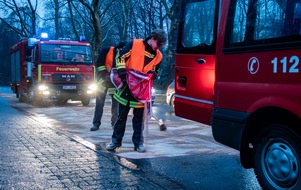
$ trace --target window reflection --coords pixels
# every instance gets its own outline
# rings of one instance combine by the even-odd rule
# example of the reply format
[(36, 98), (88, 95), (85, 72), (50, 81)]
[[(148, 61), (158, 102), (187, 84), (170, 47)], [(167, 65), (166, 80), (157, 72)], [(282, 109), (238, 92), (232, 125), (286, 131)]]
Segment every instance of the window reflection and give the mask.
[(206, 0), (204, 1), (187, 4), (185, 11), (184, 27), (183, 32), (183, 37), (182, 42), (184, 47), (193, 47), (203, 45), (211, 45), (213, 41), (214, 29), (214, 21), (215, 5), (215, 1), (213, 0)]
[(269, 39), (273, 40), (273, 39), (292, 36), (301, 34), (300, 33), (301, 4), (296, 0), (289, 1), (285, 0), (239, 0), (235, 1), (232, 1), (232, 5), (236, 2), (234, 9), (234, 19), (231, 18), (231, 14), (229, 14), (228, 20), (233, 22), (230, 37), (230, 43), (235, 43), (246, 42), (251, 43), (252, 41)]
[(92, 61), (91, 50), (89, 46), (77, 45), (68, 45), (48, 44), (41, 44), (41, 62), (44, 63), (54, 63), (52, 62), (59, 63), (67, 63), (69, 64), (81, 62), (81, 63), (92, 64)]

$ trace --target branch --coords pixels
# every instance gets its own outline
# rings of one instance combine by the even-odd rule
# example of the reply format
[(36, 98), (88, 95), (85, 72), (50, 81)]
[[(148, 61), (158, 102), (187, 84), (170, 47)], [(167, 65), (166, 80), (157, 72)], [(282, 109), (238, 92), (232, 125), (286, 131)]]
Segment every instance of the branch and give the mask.
[[(78, 11), (78, 7), (75, 6), (72, 0), (71, 2), (72, 6), (78, 14), (83, 21), (91, 28), (93, 28), (93, 24), (90, 24), (92, 23), (87, 20), (86, 20), (85, 16), (84, 18), (83, 16), (79, 10)], [(91, 10), (90, 8), (89, 10)]]
[(0, 16), (0, 20), (5, 24), (11, 29), (15, 32), (21, 37), (27, 37), (22, 33), (23, 32), (19, 30), (11, 25), (7, 22), (1, 17)]

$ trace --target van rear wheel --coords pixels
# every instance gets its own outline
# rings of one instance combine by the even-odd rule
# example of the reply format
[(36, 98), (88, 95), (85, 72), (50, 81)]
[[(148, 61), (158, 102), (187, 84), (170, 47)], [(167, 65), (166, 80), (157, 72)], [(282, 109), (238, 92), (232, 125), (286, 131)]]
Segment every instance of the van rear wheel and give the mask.
[(301, 144), (301, 139), (295, 132), (291, 130), (287, 127), (282, 125), (271, 125), (264, 130), (258, 138), (258, 140), (255, 145), (254, 163), (255, 165), (254, 171), (259, 182), (263, 189), (301, 189), (301, 154), (300, 150)]

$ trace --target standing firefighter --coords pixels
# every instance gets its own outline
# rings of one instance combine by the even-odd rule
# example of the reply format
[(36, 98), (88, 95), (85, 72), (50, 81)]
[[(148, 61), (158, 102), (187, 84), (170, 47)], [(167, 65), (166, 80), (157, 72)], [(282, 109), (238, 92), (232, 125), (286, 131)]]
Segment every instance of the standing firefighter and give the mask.
[(111, 126), (113, 127), (117, 119), (118, 115), (118, 102), (113, 98), (113, 94), (114, 94), (116, 90), (110, 79), (110, 72), (113, 66), (114, 68), (115, 66), (115, 56), (126, 43), (125, 42), (121, 42), (114, 48), (115, 47), (110, 47), (102, 48), (98, 56), (96, 63), (95, 62), (97, 85), (97, 89), (95, 109), (93, 120), (93, 127), (89, 130), (94, 131), (98, 130), (100, 125), (101, 125), (101, 120), (103, 113), (103, 109), (107, 92), (112, 96), (111, 117)]
[(120, 51), (120, 55), (116, 57), (116, 64), (118, 75), (123, 82), (123, 86), (114, 94), (114, 98), (119, 102), (119, 113), (117, 122), (115, 124), (111, 143), (107, 145), (106, 150), (114, 150), (122, 145), (122, 139), (124, 135), (126, 124), (128, 114), (131, 108), (133, 108), (133, 117), (132, 121), (133, 129), (133, 134), (132, 139), (134, 146), (134, 150), (140, 152), (145, 152), (143, 133), (143, 122), (144, 104), (133, 97), (132, 91), (127, 83), (127, 70), (133, 70), (144, 74), (151, 75), (152, 80), (156, 79), (160, 66), (162, 58), (162, 53), (158, 50), (166, 44), (167, 37), (166, 33), (161, 29), (155, 29), (147, 38), (143, 40), (139, 39), (135, 39), (129, 43)]

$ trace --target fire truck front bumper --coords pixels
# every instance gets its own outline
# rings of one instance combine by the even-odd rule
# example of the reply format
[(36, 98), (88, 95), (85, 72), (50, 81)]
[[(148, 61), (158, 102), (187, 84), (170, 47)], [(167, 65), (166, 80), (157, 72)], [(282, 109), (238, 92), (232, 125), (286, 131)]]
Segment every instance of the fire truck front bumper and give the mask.
[(69, 85), (63, 84), (49, 84), (45, 85), (39, 85), (37, 89), (37, 93), (43, 100), (44, 101), (52, 101), (58, 99), (62, 99), (67, 100), (71, 99), (72, 100), (81, 100), (85, 98), (88, 98), (95, 97), (95, 89), (96, 89), (94, 84), (67, 84)]

